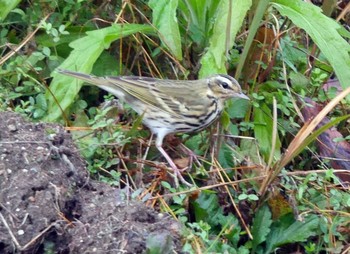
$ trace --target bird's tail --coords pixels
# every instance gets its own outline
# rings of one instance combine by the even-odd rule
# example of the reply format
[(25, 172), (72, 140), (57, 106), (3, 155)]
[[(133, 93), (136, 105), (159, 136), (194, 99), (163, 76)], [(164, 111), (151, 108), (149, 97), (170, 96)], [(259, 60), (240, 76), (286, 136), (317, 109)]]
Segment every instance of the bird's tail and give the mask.
[(120, 81), (116, 80), (113, 82), (109, 79), (105, 77), (98, 77), (91, 75), (78, 72), (70, 71), (69, 70), (57, 69), (58, 73), (69, 76), (74, 77), (78, 79), (83, 80), (90, 84), (95, 85), (104, 90), (113, 94), (124, 101), (125, 93), (125, 92), (121, 85), (120, 86)]
[(73, 71), (61, 69), (57, 69), (57, 72), (61, 74), (77, 78), (78, 79), (86, 81), (88, 83), (98, 86), (105, 86), (109, 83), (106, 79), (102, 77), (98, 77), (91, 75)]

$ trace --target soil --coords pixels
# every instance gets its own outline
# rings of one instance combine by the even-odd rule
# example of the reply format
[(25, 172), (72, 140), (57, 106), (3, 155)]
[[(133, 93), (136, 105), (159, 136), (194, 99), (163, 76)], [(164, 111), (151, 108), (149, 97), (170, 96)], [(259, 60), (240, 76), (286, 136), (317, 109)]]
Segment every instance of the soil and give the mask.
[(56, 124), (33, 123), (12, 112), (0, 112), (0, 253), (149, 253), (151, 249), (159, 251), (151, 253), (181, 253), (181, 225), (168, 215), (159, 213), (139, 202), (128, 200), (127, 191), (114, 188), (106, 184), (89, 179), (84, 160), (80, 156), (73, 142), (70, 134), (65, 131), (63, 127)]

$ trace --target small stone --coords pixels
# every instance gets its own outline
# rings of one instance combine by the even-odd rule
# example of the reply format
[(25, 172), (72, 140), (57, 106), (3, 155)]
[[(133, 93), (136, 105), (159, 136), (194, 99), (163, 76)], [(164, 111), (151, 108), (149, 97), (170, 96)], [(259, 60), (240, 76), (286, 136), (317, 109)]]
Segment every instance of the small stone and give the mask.
[(8, 127), (9, 131), (12, 132), (16, 132), (18, 130), (16, 125), (12, 124), (9, 124)]

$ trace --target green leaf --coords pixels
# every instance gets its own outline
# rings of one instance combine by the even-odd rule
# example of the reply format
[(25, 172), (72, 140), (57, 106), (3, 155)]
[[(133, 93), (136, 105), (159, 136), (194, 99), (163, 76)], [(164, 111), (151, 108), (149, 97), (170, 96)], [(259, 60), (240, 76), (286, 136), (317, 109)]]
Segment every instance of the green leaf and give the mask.
[(307, 241), (308, 238), (317, 234), (316, 230), (318, 227), (320, 219), (315, 215), (311, 215), (304, 218), (303, 221), (297, 221), (294, 219), (292, 214), (287, 214), (289, 215), (284, 216), (281, 220), (273, 224), (271, 228), (271, 232), (268, 236), (266, 240), (266, 244), (267, 244), (266, 248), (265, 253), (271, 253), (274, 249), (278, 247), (289, 243), (302, 242)]
[(195, 221), (199, 222), (201, 221), (207, 223), (210, 227), (215, 228), (218, 230), (229, 226), (233, 226), (231, 232), (228, 233), (227, 236), (231, 243), (236, 246), (238, 242), (241, 229), (239, 225), (238, 219), (231, 214), (225, 216), (222, 207), (220, 207), (217, 195), (211, 191), (206, 190), (202, 191), (199, 197), (193, 204), (195, 215)]
[(47, 109), (47, 101), (46, 101), (44, 96), (41, 92), (41, 94), (38, 94), (36, 97), (37, 106), (42, 109), (45, 110)]
[[(78, 39), (82, 37), (82, 35), (88, 31), (93, 31), (92, 29), (88, 27), (75, 26), (71, 26), (66, 29), (66, 33), (65, 33), (60, 36), (60, 40), (57, 42), (52, 41), (52, 36), (46, 33), (37, 34), (35, 38), (38, 44), (48, 47), (54, 47), (62, 44), (66, 44)], [(64, 46), (64, 50), (66, 50), (66, 46), (65, 48)], [(68, 50), (70, 48), (68, 47), (67, 47)]]
[(178, 22), (176, 15), (176, 12), (178, 4), (178, 0), (150, 0), (149, 3), (150, 8), (153, 10), (153, 23), (159, 31), (159, 36), (164, 45), (167, 47), (178, 60), (182, 60), (181, 38), (179, 29)]
[[(95, 63), (105, 49), (109, 47), (112, 42), (121, 38), (138, 32), (149, 33), (153, 33), (154, 30), (151, 26), (135, 24), (125, 24), (121, 25), (117, 24), (103, 29), (87, 32), (87, 36), (81, 38), (70, 43), (70, 45), (73, 49), (69, 56), (58, 68), (73, 70), (85, 73), (90, 73)], [(57, 106), (57, 102), (64, 111), (72, 104), (84, 81), (77, 80), (71, 77), (65, 76), (54, 72), (52, 75), (53, 79), (50, 86), (51, 93), (47, 92), (46, 97), (48, 101), (48, 114), (44, 120), (49, 121), (53, 121), (57, 119), (61, 116), (61, 109)], [(55, 100), (52, 95), (52, 93), (55, 97)]]
[(94, 74), (99, 76), (108, 75), (119, 75), (120, 71), (124, 69), (124, 65), (120, 66), (119, 58), (118, 60), (107, 51), (103, 51), (100, 56), (96, 61), (94, 64), (93, 68), (93, 72)]
[(272, 0), (272, 6), (274, 7), (283, 15), (287, 16), (297, 26), (305, 30), (316, 44), (332, 66), (341, 84), (344, 89), (349, 86), (350, 74), (349, 70), (350, 66), (350, 58), (349, 54), (350, 50), (350, 44), (341, 36), (342, 28), (337, 22), (321, 13), (321, 9), (315, 5), (298, 0), (293, 1), (287, 0)]
[(174, 249), (172, 237), (170, 233), (171, 232), (167, 232), (163, 231), (165, 232), (158, 232), (152, 233), (147, 237), (146, 242), (146, 253), (149, 254), (154, 254), (173, 253), (172, 249)]
[(180, 0), (178, 9), (180, 9), (182, 14), (186, 17), (186, 21), (184, 23), (188, 26), (187, 30), (188, 30), (189, 35), (193, 41), (199, 45), (200, 49), (204, 49), (207, 44), (214, 22), (215, 15), (219, 1), (213, 0), (205, 0), (207, 1), (199, 0)]
[(295, 90), (300, 91), (301, 89), (305, 89), (309, 83), (309, 81), (307, 77), (301, 73), (297, 72), (292, 72), (289, 74), (289, 78), (292, 85)]
[(172, 189), (171, 185), (167, 182), (163, 181), (162, 180), (161, 185), (167, 189)]
[(224, 111), (221, 116), (220, 119), (220, 121), (224, 129), (227, 129), (230, 123), (230, 118), (229, 114), (225, 111)]
[(263, 22), (264, 22), (263, 19), (265, 15), (270, 0), (262, 0), (258, 1), (254, 1), (254, 4), (252, 13), (254, 13), (253, 18), (249, 26), (249, 33), (244, 45), (244, 49), (241, 55), (240, 54), (240, 59), (236, 70), (236, 74), (235, 76), (236, 78), (240, 77), (243, 67), (245, 64), (253, 42), (255, 38), (257, 32)]
[(253, 247), (253, 251), (251, 252), (255, 252), (257, 246), (261, 243), (265, 241), (267, 236), (270, 232), (271, 230), (270, 228), (272, 223), (271, 214), (271, 213), (267, 205), (264, 205), (264, 206), (260, 208), (256, 214), (254, 219), (251, 234), (252, 232), (253, 239), (252, 243)]
[(2, 21), (7, 17), (8, 13), (16, 7), (21, 1), (19, 0), (0, 0), (0, 21)]
[[(259, 108), (254, 106), (254, 131), (255, 137), (258, 141), (259, 146), (261, 151), (265, 158), (265, 159), (269, 158), (271, 151), (272, 146), (273, 120), (271, 111), (266, 104), (261, 104)], [(276, 141), (274, 155), (277, 159), (281, 156), (280, 152), (281, 144), (279, 137), (277, 135)]]
[(261, 159), (259, 155), (259, 152), (258, 147), (254, 139), (242, 139), (240, 145), (240, 152), (239, 150), (240, 157), (244, 158), (248, 158), (248, 160), (252, 162), (257, 164), (261, 164)]
[(232, 118), (244, 118), (244, 117), (249, 109), (250, 105), (250, 101), (249, 101), (245, 99), (236, 98), (231, 100), (226, 104), (228, 104), (227, 111), (231, 119)]
[(193, 135), (190, 136), (187, 140), (185, 144), (187, 148), (188, 148), (193, 151), (196, 155), (203, 155), (204, 151), (200, 149), (202, 148), (201, 144), (203, 144), (203, 137), (200, 132), (199, 134)]
[(198, 199), (194, 202), (194, 211), (196, 219), (196, 221), (208, 221), (209, 216), (210, 217), (214, 217), (218, 209), (220, 213), (221, 212), (221, 208), (219, 207), (218, 200), (217, 196), (212, 193), (207, 192), (209, 191), (205, 191), (200, 194), (200, 195)]
[(233, 158), (235, 154), (233, 152), (227, 144), (223, 144), (220, 149), (219, 152), (218, 158), (221, 166), (224, 168), (229, 168), (234, 166)]
[(213, 30), (213, 33), (209, 41), (210, 45), (207, 51), (204, 55), (201, 60), (201, 67), (199, 75), (201, 78), (217, 73), (226, 73), (226, 68), (225, 63), (227, 59), (225, 55), (228, 50), (231, 49), (234, 44), (234, 39), (238, 30), (239, 30), (245, 17), (247, 12), (251, 5), (251, 0), (241, 1), (232, 1), (231, 9), (229, 4), (230, 0), (221, 0), (217, 9), (216, 13), (216, 17)]

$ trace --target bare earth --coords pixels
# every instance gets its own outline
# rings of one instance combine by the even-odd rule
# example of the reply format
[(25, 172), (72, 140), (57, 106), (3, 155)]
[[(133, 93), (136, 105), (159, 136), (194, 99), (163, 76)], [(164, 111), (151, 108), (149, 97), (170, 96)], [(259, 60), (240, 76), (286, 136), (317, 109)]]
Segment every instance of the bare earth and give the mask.
[(55, 124), (31, 123), (17, 114), (9, 112), (0, 112), (0, 253), (144, 253), (158, 246), (159, 253), (181, 253), (181, 226), (167, 215), (158, 213), (139, 202), (128, 200), (124, 190), (120, 190), (99, 182), (89, 179), (84, 160), (80, 156), (69, 134), (60, 126)]

